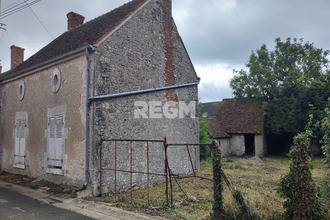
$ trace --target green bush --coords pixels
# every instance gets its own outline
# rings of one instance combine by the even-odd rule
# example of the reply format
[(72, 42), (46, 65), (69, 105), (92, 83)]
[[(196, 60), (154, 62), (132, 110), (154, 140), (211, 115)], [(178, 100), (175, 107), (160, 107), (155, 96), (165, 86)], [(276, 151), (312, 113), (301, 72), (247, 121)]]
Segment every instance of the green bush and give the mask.
[(311, 170), (312, 168), (311, 162), (311, 158), (309, 154), (309, 138), (311, 135), (311, 131), (307, 130), (305, 133), (301, 133), (294, 137), (294, 144), (290, 152), (292, 158), (290, 161), (290, 171), (285, 175), (281, 177), (280, 182), (280, 187), (278, 191), (281, 195), (281, 197), (285, 198), (286, 200), (283, 205), (285, 210), (284, 214), (286, 219), (294, 219), (298, 220), (307, 219), (314, 219), (316, 220), (327, 219), (326, 214), (322, 205), (320, 201), (320, 190), (316, 186), (312, 178)]

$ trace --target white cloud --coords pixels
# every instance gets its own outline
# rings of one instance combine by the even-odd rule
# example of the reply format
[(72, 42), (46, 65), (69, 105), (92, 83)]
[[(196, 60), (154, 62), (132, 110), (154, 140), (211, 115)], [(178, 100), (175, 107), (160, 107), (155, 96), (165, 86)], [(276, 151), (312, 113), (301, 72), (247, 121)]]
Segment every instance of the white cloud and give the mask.
[(196, 65), (195, 68), (197, 74), (201, 79), (199, 87), (200, 92), (199, 96), (203, 102), (216, 101), (221, 100), (224, 98), (228, 98), (232, 97), (231, 90), (229, 83), (230, 80), (233, 76), (233, 69), (240, 69), (243, 67), (237, 66), (233, 67), (227, 64), (217, 63), (219, 64), (205, 65)]
[(200, 87), (201, 89), (205, 89), (205, 85), (207, 84), (211, 84), (215, 86), (223, 88), (228, 88), (229, 90), (229, 82), (232, 77), (233, 77), (233, 73), (232, 69), (229, 65), (225, 64), (214, 64), (210, 65), (196, 65), (195, 68), (197, 74), (201, 79)]

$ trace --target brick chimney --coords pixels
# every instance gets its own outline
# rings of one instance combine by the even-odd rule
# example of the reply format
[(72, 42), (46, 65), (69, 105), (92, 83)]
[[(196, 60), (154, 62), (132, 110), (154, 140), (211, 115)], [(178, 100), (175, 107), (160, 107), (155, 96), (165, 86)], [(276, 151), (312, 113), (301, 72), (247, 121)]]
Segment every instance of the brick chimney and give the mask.
[(13, 45), (9, 48), (11, 48), (11, 69), (13, 69), (23, 62), (24, 60), (24, 50), (26, 49), (18, 47), (14, 45)]
[(83, 24), (84, 22), (85, 17), (81, 15), (74, 12), (69, 12), (67, 15), (68, 21), (67, 19), (68, 23), (68, 30), (70, 30), (74, 28)]
[[(172, 15), (172, 0), (163, 0), (162, 11), (163, 9), (163, 29), (165, 36), (164, 43), (165, 55), (166, 59), (165, 76), (165, 86), (172, 86), (176, 84), (176, 78), (174, 74), (175, 70), (174, 59), (174, 46), (173, 32), (175, 27), (173, 22)], [(166, 97), (167, 101), (173, 101), (177, 102), (178, 101), (178, 97), (174, 89), (171, 89), (166, 91)]]
[(164, 13), (170, 13), (171, 16), (172, 14), (172, 0), (163, 0), (164, 7), (166, 7), (163, 9), (167, 11)]

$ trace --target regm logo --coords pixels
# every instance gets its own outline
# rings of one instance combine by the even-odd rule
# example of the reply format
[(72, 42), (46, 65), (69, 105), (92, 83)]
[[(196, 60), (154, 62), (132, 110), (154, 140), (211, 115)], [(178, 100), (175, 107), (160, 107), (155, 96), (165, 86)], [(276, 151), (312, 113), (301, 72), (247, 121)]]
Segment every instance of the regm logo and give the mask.
[(185, 101), (181, 101), (177, 102), (173, 101), (169, 101), (164, 103), (161, 101), (135, 101), (134, 104), (134, 118), (139, 119), (139, 118), (148, 119), (162, 119), (160, 118), (176, 119), (180, 118), (181, 119), (186, 117), (195, 118), (196, 118), (196, 107), (197, 105), (195, 101), (191, 101), (187, 105)]

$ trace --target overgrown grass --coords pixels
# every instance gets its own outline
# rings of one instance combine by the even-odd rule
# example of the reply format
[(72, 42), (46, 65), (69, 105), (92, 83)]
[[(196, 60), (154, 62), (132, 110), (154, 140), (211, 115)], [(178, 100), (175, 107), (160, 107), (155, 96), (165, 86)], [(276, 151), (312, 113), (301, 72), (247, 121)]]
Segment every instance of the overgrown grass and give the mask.
[[(229, 158), (223, 158), (222, 167), (233, 188), (241, 191), (248, 206), (254, 213), (264, 219), (273, 219), (280, 218), (283, 214), (283, 200), (277, 192), (280, 176), (288, 172), (289, 168), (289, 158), (267, 157), (262, 160), (262, 162), (249, 159)], [(118, 195), (116, 205), (125, 209), (143, 212), (152, 215), (160, 215), (172, 219), (208, 219), (209, 215), (212, 211), (213, 194), (212, 181), (198, 178), (189, 178), (187, 179), (181, 179), (177, 180), (181, 187), (186, 192), (183, 193), (177, 183), (173, 179), (173, 208), (162, 208), (166, 202), (165, 193), (165, 184), (160, 184), (149, 189), (150, 200), (148, 205), (147, 194), (147, 189), (137, 190), (133, 191), (133, 203), (129, 193)], [(321, 158), (314, 158), (314, 168), (312, 172), (315, 183), (324, 189), (324, 178), (326, 170)], [(234, 218), (239, 208), (236, 204), (228, 187), (224, 183), (224, 198), (225, 210)], [(207, 178), (212, 178), (212, 161), (202, 161), (200, 173), (197, 175)], [(102, 201), (115, 202), (115, 197), (103, 197)], [(329, 210), (329, 203), (327, 207)]]

